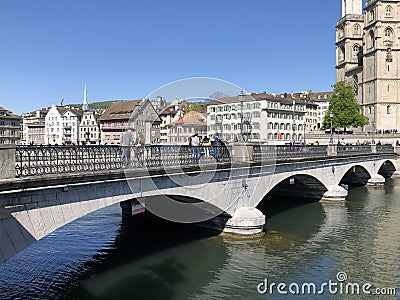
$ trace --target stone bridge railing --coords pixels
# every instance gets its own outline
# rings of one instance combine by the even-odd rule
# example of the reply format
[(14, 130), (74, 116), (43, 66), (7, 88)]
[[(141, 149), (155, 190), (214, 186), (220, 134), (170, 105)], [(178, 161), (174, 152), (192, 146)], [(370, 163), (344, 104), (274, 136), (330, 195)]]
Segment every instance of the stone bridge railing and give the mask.
[(394, 148), (389, 145), (351, 145), (341, 146), (337, 145), (311, 146), (283, 146), (252, 144), (231, 144), (233, 145), (202, 147), (195, 147), (183, 145), (147, 145), (140, 147), (125, 147), (110, 145), (62, 146), (42, 145), (38, 146), (24, 145), (4, 147), (0, 147), (0, 179), (18, 178), (39, 175), (69, 173), (92, 172), (111, 170), (169, 166), (187, 166), (196, 165), (200, 162), (205, 164), (218, 162), (223, 163), (250, 161), (256, 162), (272, 160), (285, 160), (315, 158), (331, 156), (339, 156), (394, 153)]

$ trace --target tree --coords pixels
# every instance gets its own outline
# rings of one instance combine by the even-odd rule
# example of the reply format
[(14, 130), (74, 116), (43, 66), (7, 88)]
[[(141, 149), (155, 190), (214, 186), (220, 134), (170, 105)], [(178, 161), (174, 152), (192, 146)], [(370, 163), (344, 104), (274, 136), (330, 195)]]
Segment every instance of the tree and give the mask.
[(187, 101), (184, 99), (183, 99), (180, 105), (180, 108), (179, 108), (182, 113), (185, 114), (187, 113), (188, 105)]
[(200, 112), (204, 112), (204, 107), (198, 103), (190, 103), (188, 107), (187, 112), (193, 111)]
[(323, 129), (329, 129), (331, 122), (330, 113), (333, 112), (332, 125), (333, 129), (339, 128), (343, 128), (345, 133), (347, 128), (352, 127), (358, 127), (367, 125), (369, 122), (368, 118), (360, 113), (360, 106), (355, 97), (352, 86), (348, 82), (344, 81), (340, 81), (333, 85), (334, 90), (332, 95), (329, 101), (329, 107), (325, 115), (323, 123)]
[(229, 97), (229, 96), (220, 91), (217, 91), (215, 92), (209, 96), (209, 98), (214, 99), (219, 99), (227, 97)]

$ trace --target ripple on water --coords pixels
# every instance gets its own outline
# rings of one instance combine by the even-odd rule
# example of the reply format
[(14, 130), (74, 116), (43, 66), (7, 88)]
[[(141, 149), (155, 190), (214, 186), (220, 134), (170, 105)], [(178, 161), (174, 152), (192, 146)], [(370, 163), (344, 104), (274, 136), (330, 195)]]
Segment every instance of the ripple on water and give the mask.
[[(60, 229), (27, 249), (0, 267), (0, 299), (55, 299), (59, 298), (82, 299), (89, 297), (93, 299), (223, 299), (260, 299), (255, 287), (266, 277), (271, 282), (298, 283), (309, 282), (320, 283), (335, 279), (337, 271), (347, 272), (350, 282), (369, 282), (382, 287), (400, 287), (400, 235), (400, 180), (389, 181), (389, 189), (373, 189), (359, 188), (351, 190), (347, 204), (333, 206), (315, 203), (295, 207), (270, 216), (266, 226), (267, 232), (262, 238), (247, 240), (237, 240), (221, 236), (211, 237), (196, 234), (196, 229), (163, 223), (162, 227), (140, 230), (127, 224), (121, 223), (118, 206), (93, 214)], [(283, 299), (275, 295), (264, 295), (265, 299)], [(337, 299), (356, 299), (360, 298), (338, 296)], [(320, 299), (320, 296), (310, 296), (306, 299)], [(324, 299), (332, 299), (327, 295)]]

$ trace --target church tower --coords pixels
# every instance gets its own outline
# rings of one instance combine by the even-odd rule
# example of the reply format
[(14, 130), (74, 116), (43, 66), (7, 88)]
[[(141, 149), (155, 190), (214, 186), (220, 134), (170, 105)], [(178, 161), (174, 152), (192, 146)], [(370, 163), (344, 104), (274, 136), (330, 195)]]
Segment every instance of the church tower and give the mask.
[(400, 131), (400, 49), (399, 45), (400, 31), (400, 0), (367, 0), (365, 6), (363, 15), (362, 12), (362, 0), (342, 0), (342, 18), (337, 22), (336, 31), (336, 81), (346, 80), (353, 85), (356, 98), (361, 105), (363, 114), (369, 118), (369, 124), (364, 129), (365, 131), (386, 130), (396, 129)]
[[(364, 18), (362, 14), (362, 0), (342, 0), (342, 18), (337, 22), (336, 29), (336, 80), (338, 81), (347, 80), (350, 75), (349, 72), (357, 76), (361, 73), (362, 65), (363, 26), (364, 24)], [(357, 77), (357, 81), (361, 79)]]
[(364, 30), (363, 87), (362, 105), (364, 110), (364, 114), (370, 119), (370, 124), (366, 129), (388, 130), (395, 129), (400, 130), (399, 108), (400, 100), (400, 77), (399, 66), (400, 52), (399, 41), (400, 33), (399, 29), (400, 21), (400, 1), (396, 0), (368, 0), (365, 5)]
[(349, 15), (355, 14), (356, 15), (361, 15), (362, 13), (362, 0), (342, 0), (342, 17)]

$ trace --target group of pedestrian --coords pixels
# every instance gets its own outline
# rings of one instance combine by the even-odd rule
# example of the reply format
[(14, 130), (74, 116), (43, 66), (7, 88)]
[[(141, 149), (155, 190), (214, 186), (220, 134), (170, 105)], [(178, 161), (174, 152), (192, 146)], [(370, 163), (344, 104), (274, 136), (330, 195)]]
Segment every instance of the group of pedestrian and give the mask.
[[(194, 135), (189, 138), (189, 142), (188, 145), (194, 147), (191, 149), (192, 157), (193, 162), (197, 162), (200, 158), (202, 154), (203, 149), (203, 153), (206, 158), (210, 157), (211, 154), (211, 147), (215, 147), (212, 149), (213, 151), (213, 156), (214, 156), (216, 160), (218, 160), (222, 157), (224, 152), (222, 148), (219, 146), (224, 146), (225, 144), (220, 140), (218, 136), (215, 136), (214, 142), (209, 139), (208, 135), (201, 139), (197, 133), (194, 134)], [(193, 148), (195, 147), (200, 147), (198, 148)]]
[(378, 129), (374, 131), (376, 132), (374, 133), (379, 134), (395, 134), (399, 131), (396, 129)]
[(131, 160), (131, 155), (133, 151), (134, 157), (140, 166), (144, 163), (142, 158), (144, 150), (145, 139), (142, 133), (136, 134), (136, 130), (133, 128), (128, 128), (128, 130), (123, 133), (121, 137), (120, 145), (122, 146), (122, 162), (124, 167), (130, 166)]

